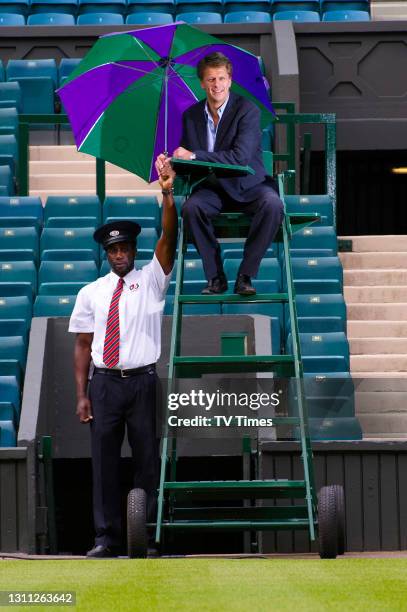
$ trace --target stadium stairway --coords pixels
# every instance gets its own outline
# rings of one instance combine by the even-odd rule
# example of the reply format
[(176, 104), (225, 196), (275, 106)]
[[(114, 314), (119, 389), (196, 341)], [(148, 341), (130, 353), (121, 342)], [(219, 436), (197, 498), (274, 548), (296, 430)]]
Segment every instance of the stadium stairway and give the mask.
[(372, 20), (378, 20), (382, 21), (387, 20), (407, 20), (407, 2), (404, 0), (371, 0), (371, 14)]
[[(89, 155), (78, 153), (74, 145), (47, 146), (43, 145), (36, 146), (30, 146), (29, 159), (30, 159), (29, 170), (30, 195), (40, 197), (44, 203), (48, 195), (95, 195), (95, 160)], [(161, 195), (157, 182), (150, 184), (128, 172), (111, 164), (106, 164), (106, 194), (111, 195), (157, 195)]]
[(347, 306), (348, 319), (347, 330), (351, 355), (351, 372), (355, 382), (356, 413), (363, 429), (364, 438), (407, 438), (407, 235), (391, 236), (347, 236), (346, 240), (352, 240), (353, 251), (339, 254), (344, 270), (344, 295)]

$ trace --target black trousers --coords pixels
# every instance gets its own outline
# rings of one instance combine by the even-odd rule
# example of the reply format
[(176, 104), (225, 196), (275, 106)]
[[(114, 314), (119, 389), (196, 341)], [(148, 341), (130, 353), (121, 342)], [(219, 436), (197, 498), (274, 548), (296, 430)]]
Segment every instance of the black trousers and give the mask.
[(202, 259), (206, 277), (209, 281), (223, 271), (219, 244), (216, 238), (212, 220), (218, 216), (222, 211), (233, 210), (247, 214), (251, 219), (251, 224), (245, 244), (242, 262), (238, 273), (256, 277), (261, 261), (272, 242), (281, 224), (283, 217), (283, 205), (277, 193), (270, 185), (263, 184), (255, 189), (255, 197), (250, 201), (243, 203), (239, 203), (231, 199), (221, 187), (216, 188), (208, 187), (198, 188), (186, 201), (183, 206), (182, 213), (186, 228), (193, 240)]
[(134, 488), (144, 488), (148, 496), (148, 505), (147, 512), (149, 521), (155, 521), (157, 497), (159, 454), (159, 441), (156, 435), (156, 394), (157, 376), (153, 368), (147, 372), (125, 378), (95, 373), (90, 383), (89, 394), (92, 406), (93, 416), (91, 423), (91, 445), (92, 453), (94, 522), (96, 535), (95, 540), (96, 545), (119, 547), (122, 539), (122, 516), (120, 482), (120, 457), (126, 424), (129, 444), (132, 451), (134, 474)]

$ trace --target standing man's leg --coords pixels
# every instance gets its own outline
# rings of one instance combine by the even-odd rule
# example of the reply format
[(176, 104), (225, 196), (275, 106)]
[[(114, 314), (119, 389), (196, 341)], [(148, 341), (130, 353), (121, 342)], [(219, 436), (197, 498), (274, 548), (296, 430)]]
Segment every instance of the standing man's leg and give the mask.
[(218, 276), (224, 276), (219, 244), (216, 238), (212, 220), (220, 214), (222, 207), (222, 201), (219, 193), (211, 189), (203, 188), (195, 191), (185, 202), (182, 209), (182, 214), (186, 228), (193, 240), (202, 259), (205, 274), (208, 281)]
[(275, 190), (268, 186), (264, 186), (259, 196), (253, 201), (241, 206), (242, 212), (250, 215), (252, 219), (248, 235), (245, 243), (243, 257), (239, 270), (239, 274), (245, 275), (256, 278), (261, 261), (276, 235), (279, 228), (283, 220), (284, 212), (283, 204)]
[(121, 378), (100, 374), (94, 374), (90, 384), (90, 398), (92, 403), (93, 419), (91, 423), (91, 435), (93, 486), (93, 499), (94, 519), (96, 535), (94, 543), (114, 550), (120, 548), (122, 527), (121, 514), (120, 466), (121, 448), (124, 436), (124, 400), (122, 392)]

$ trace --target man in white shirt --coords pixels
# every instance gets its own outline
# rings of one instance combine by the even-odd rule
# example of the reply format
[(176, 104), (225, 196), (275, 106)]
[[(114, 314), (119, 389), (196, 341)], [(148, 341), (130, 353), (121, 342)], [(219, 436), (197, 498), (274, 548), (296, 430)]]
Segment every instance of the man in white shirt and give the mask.
[[(68, 331), (77, 333), (74, 358), (77, 393), (77, 412), (81, 423), (91, 423), (94, 519), (96, 535), (94, 548), (87, 553), (88, 558), (110, 557), (119, 555), (122, 536), (119, 469), (121, 449), (126, 424), (134, 465), (134, 486), (145, 490), (148, 497), (149, 520), (153, 520), (156, 501), (159, 452), (155, 428), (156, 362), (160, 356), (161, 344), (161, 324), (166, 292), (168, 288), (176, 250), (178, 218), (172, 194), (174, 174), (168, 160), (162, 155), (157, 158), (156, 165), (163, 194), (162, 233), (151, 262), (139, 270), (134, 267), (136, 252), (136, 238), (142, 228), (136, 223), (125, 221), (112, 222), (97, 229), (94, 235), (95, 240), (103, 245), (112, 272), (79, 290)], [(93, 375), (88, 386), (91, 363), (93, 364)]]

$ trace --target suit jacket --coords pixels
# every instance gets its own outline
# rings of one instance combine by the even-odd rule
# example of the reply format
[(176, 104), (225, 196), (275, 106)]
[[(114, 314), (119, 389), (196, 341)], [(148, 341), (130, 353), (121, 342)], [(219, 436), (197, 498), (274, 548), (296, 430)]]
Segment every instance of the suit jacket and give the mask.
[(260, 185), (267, 184), (275, 188), (274, 180), (266, 175), (262, 157), (260, 121), (260, 111), (252, 102), (230, 91), (229, 99), (218, 126), (215, 144), (214, 152), (207, 152), (207, 124), (205, 110), (206, 99), (198, 102), (184, 112), (181, 146), (195, 153), (197, 160), (228, 164), (250, 165), (256, 174), (242, 177), (219, 179), (219, 183), (231, 198), (242, 203), (254, 200), (260, 192)]

